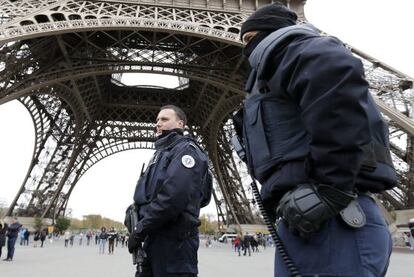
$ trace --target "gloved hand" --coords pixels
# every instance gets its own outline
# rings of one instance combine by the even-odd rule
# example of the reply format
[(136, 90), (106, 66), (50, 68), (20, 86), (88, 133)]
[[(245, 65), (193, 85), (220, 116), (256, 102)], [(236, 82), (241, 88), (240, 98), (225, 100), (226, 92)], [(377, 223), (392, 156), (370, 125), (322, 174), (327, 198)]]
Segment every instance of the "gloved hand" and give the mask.
[(317, 232), (321, 227), (325, 221), (335, 216), (353, 200), (356, 199), (357, 195), (351, 192), (345, 192), (328, 185), (303, 184), (285, 194), (281, 200), (276, 210), (276, 214), (278, 217), (282, 217), (290, 231), (295, 234), (298, 234), (305, 239), (309, 239), (311, 235)]
[(144, 243), (145, 237), (142, 233), (139, 233), (135, 231), (133, 231), (130, 235), (128, 241), (128, 249), (131, 254), (141, 245), (143, 241)]

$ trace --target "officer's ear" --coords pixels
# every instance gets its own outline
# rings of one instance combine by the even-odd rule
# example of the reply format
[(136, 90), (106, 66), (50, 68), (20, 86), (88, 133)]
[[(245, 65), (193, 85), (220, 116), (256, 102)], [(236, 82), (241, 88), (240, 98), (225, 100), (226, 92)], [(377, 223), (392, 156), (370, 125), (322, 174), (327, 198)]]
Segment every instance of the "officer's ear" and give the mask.
[(183, 120), (179, 120), (178, 123), (180, 128), (183, 129), (184, 129), (185, 125)]

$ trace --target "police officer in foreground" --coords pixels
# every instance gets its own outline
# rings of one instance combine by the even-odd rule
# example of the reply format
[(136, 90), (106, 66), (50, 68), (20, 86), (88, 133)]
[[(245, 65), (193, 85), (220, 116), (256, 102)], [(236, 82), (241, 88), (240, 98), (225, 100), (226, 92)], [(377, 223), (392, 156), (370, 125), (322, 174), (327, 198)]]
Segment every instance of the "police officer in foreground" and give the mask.
[[(262, 184), (261, 195), (267, 212), (277, 218), (281, 218), (278, 230), (287, 251), (303, 276), (385, 276), (392, 248), (390, 233), (378, 207), (369, 194), (383, 191), (396, 186), (396, 174), (391, 160), (389, 148), (388, 129), (369, 92), (362, 63), (336, 38), (320, 36), (313, 27), (296, 25), (297, 15), (278, 2), (263, 7), (254, 12), (242, 25), (241, 36), (245, 44), (244, 53), (249, 59), (252, 70), (246, 85), (248, 95), (242, 112), (235, 115), (236, 129), (246, 148), (248, 165), (251, 173)], [(278, 252), (275, 258), (275, 276), (288, 276), (287, 268)]]
[(157, 139), (155, 143), (156, 151), (143, 175), (139, 180), (134, 195), (134, 200), (139, 210), (139, 220), (128, 240), (128, 247), (131, 253), (144, 241), (144, 249), (147, 255), (142, 274), (137, 272), (137, 276), (152, 276), (156, 277), (173, 276), (189, 277), (197, 276), (197, 253), (199, 245), (198, 228), (200, 224), (199, 217), (200, 208), (206, 206), (210, 202), (212, 186), (212, 178), (208, 170), (208, 157), (193, 139), (183, 134), (184, 127), (186, 123), (186, 115), (180, 108), (172, 105), (168, 105), (161, 108), (156, 120), (156, 131)]

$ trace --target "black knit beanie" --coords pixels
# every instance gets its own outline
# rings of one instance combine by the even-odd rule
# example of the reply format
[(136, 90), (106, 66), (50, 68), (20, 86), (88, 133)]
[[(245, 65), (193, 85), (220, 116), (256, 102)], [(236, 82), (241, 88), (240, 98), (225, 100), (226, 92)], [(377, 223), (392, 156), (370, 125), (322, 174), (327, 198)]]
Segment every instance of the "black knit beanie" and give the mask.
[(246, 21), (242, 25), (240, 35), (242, 39), (244, 33), (251, 31), (275, 31), (281, 28), (297, 24), (296, 23), (297, 17), (296, 13), (295, 13), (279, 2), (274, 2), (276, 3), (266, 5), (260, 8), (250, 15)]

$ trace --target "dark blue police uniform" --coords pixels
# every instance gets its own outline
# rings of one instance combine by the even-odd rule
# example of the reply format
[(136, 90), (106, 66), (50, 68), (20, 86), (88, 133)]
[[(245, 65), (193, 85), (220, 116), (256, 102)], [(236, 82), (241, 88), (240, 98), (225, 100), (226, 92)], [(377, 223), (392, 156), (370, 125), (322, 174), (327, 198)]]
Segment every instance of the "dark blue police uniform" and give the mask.
[(200, 225), (199, 216), (200, 208), (205, 206), (210, 202), (212, 186), (212, 178), (208, 170), (208, 157), (191, 138), (181, 135), (180, 132), (173, 131), (158, 138), (155, 143), (156, 151), (143, 176), (139, 179), (134, 196), (134, 200), (139, 209), (139, 220), (136, 227), (138, 233), (147, 235), (144, 246), (152, 272), (152, 276), (158, 277), (169, 276), (196, 276), (198, 272), (197, 265), (197, 252), (199, 245), (198, 231), (197, 227)]
[[(339, 40), (331, 37), (322, 37), (315, 32), (293, 33), (280, 40), (282, 33), (297, 27), (291, 26), (273, 32), (260, 42), (248, 58), (253, 69), (246, 87), (249, 94), (244, 106), (243, 132), (249, 166), (253, 174), (262, 184), (261, 193), (265, 207), (270, 212), (274, 211), (284, 194), (302, 184), (326, 184), (344, 191), (358, 191), (358, 201), (366, 216), (366, 223), (364, 227), (356, 229), (346, 226), (338, 216), (328, 219), (319, 232), (307, 240), (291, 233), (282, 222), (278, 229), (289, 254), (303, 276), (385, 276), (391, 252), (391, 238), (386, 224), (375, 201), (366, 194), (392, 188), (396, 183), (396, 174), (391, 161), (387, 127), (370, 94), (361, 61), (352, 55)], [(284, 262), (277, 252), (275, 262), (275, 276), (289, 276)], [(272, 46), (274, 40), (280, 41)]]

